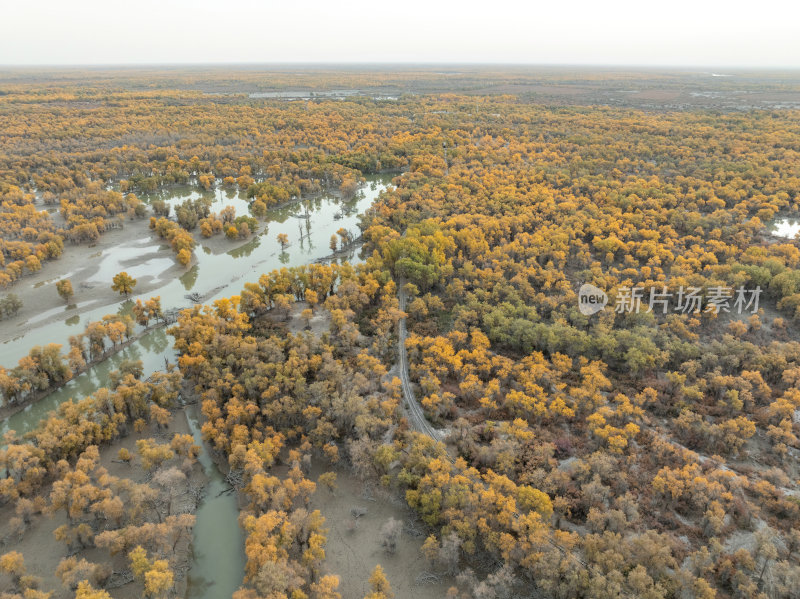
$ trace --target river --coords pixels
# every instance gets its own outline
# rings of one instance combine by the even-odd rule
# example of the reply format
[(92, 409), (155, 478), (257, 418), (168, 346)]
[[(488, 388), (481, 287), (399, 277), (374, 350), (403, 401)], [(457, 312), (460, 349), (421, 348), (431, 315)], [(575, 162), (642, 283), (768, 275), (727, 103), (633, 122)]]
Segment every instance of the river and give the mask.
[[(245, 244), (219, 255), (204, 251), (201, 242), (196, 249), (197, 264), (179, 278), (164, 282), (163, 286), (140, 297), (144, 299), (160, 294), (164, 308), (190, 306), (184, 295), (193, 290), (207, 296), (205, 303), (239, 293), (246, 281), (257, 281), (260, 274), (277, 268), (307, 264), (330, 254), (329, 239), (341, 227), (358, 234), (358, 216), (372, 204), (391, 179), (390, 175), (367, 176), (367, 183), (353, 199), (345, 202), (330, 196), (317, 197), (309, 202), (309, 219), (292, 216), (303, 208), (299, 204), (269, 211), (265, 226)], [(229, 599), (242, 583), (245, 559), (243, 534), (237, 523), (238, 508), (235, 495), (222, 492), (228, 485), (205, 450), (199, 459), (209, 480), (205, 496), (198, 509), (194, 537), (195, 552), (189, 575), (187, 597), (191, 599)], [(145, 378), (163, 367), (165, 359), (176, 361), (171, 339), (163, 327), (149, 331), (117, 354), (95, 365), (58, 390), (3, 421), (1, 431), (12, 429), (21, 435), (30, 430), (51, 410), (69, 398), (80, 399), (109, 384), (109, 374), (125, 359), (142, 360)], [(22, 335), (0, 347), (0, 363), (11, 366), (33, 346), (54, 342), (66, 344), (68, 336), (82, 330), (85, 324), (114, 310), (107, 306), (81, 315), (79, 326), (67, 319), (61, 322), (28, 328)], [(212, 211), (217, 212), (226, 205), (236, 205), (238, 214), (245, 213), (246, 206), (238, 195), (215, 191)], [(166, 199), (173, 203), (200, 196), (198, 192), (187, 187), (184, 192), (173, 189)], [(202, 441), (196, 411), (189, 409), (186, 414), (197, 443)], [(286, 232), (294, 242), (283, 252), (275, 239), (279, 232)], [(119, 263), (120, 256), (130, 254), (130, 246), (103, 257), (111, 265)], [(358, 261), (354, 255), (347, 258), (352, 262)]]
[[(34, 346), (60, 342), (66, 347), (69, 336), (82, 332), (89, 322), (96, 321), (106, 314), (128, 310), (134, 301), (160, 295), (163, 308), (188, 307), (192, 303), (184, 297), (189, 293), (198, 293), (209, 301), (239, 293), (245, 282), (254, 281), (259, 274), (284, 266), (295, 266), (305, 264), (330, 254), (330, 237), (341, 227), (358, 234), (358, 215), (368, 208), (390, 181), (391, 175), (366, 176), (367, 182), (350, 201), (323, 194), (308, 200), (309, 219), (297, 217), (306, 201), (270, 210), (259, 224), (259, 230), (246, 242), (237, 246), (231, 241), (232, 250), (220, 253), (212, 252), (197, 233), (198, 244), (194, 251), (196, 263), (177, 278), (160, 278), (161, 274), (175, 263), (171, 253), (166, 263), (162, 257), (124, 268), (132, 277), (153, 276), (160, 285), (146, 293), (132, 295), (129, 301), (96, 307), (75, 317), (66, 312), (61, 320), (44, 324), (44, 314), (35, 315), (22, 324), (18, 335), (0, 345), (0, 365), (10, 368)], [(95, 257), (99, 260), (99, 270), (92, 278), (105, 285), (121, 268), (119, 264), (136, 256), (147, 256), (164, 245), (161, 241), (151, 239), (150, 232), (143, 229), (142, 238), (124, 243)], [(239, 193), (219, 190), (204, 192), (189, 186), (174, 186), (160, 195), (143, 196), (143, 200), (164, 199), (173, 205), (203, 196), (212, 200), (211, 212), (218, 212), (227, 206), (234, 206), (238, 214), (248, 214), (248, 201)], [(279, 232), (289, 235), (290, 244), (283, 252), (276, 238)]]

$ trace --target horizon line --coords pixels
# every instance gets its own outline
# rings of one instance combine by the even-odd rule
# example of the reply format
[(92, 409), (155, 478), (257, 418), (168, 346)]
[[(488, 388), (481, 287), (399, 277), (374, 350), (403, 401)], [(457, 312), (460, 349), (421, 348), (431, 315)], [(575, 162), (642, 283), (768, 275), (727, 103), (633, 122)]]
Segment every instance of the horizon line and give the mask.
[(429, 61), (231, 61), (167, 62), (56, 63), (0, 63), (0, 69), (75, 69), (86, 68), (90, 69), (177, 68), (270, 67), (312, 67), (317, 68), (358, 67), (365, 68), (392, 67), (437, 67), (446, 66), (469, 67), (501, 67), (563, 69), (640, 69), (704, 71), (708, 70), (757, 71), (800, 71), (800, 64), (795, 66), (761, 64), (755, 65), (691, 64), (643, 63), (559, 63), (515, 62), (439, 61)]

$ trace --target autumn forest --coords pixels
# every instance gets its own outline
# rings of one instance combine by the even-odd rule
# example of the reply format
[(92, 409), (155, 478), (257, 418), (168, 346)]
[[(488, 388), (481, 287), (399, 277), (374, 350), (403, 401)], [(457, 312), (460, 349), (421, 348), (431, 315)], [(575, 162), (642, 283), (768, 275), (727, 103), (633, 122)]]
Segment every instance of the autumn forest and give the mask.
[(0, 433), (0, 598), (467, 599), (773, 599), (800, 598), (800, 78), (763, 73), (713, 79), (700, 73), (474, 68), (454, 70), (224, 69), (0, 70)]

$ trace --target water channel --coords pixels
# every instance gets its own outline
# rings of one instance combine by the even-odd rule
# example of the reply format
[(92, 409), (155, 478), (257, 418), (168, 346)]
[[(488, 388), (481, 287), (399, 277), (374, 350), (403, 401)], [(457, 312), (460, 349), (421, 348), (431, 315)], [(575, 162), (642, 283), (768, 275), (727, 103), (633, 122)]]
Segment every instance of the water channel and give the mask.
[[(269, 212), (258, 233), (244, 244), (222, 253), (214, 253), (199, 244), (195, 251), (198, 262), (180, 277), (170, 280), (165, 279), (160, 287), (141, 296), (142, 300), (159, 294), (164, 308), (187, 307), (192, 303), (183, 297), (191, 291), (205, 296), (204, 303), (239, 293), (245, 282), (256, 281), (261, 274), (278, 268), (306, 264), (330, 254), (329, 239), (340, 227), (358, 234), (358, 216), (372, 204), (391, 179), (390, 174), (367, 177), (367, 182), (352, 200), (344, 201), (332, 196), (322, 196)], [(242, 583), (245, 559), (243, 534), (237, 523), (238, 509), (235, 495), (225, 492), (227, 483), (205, 450), (199, 459), (209, 480), (204, 498), (197, 512), (197, 521), (194, 531), (194, 558), (190, 569), (187, 596), (191, 599), (229, 599)], [(116, 369), (122, 360), (142, 360), (145, 377), (164, 367), (165, 359), (175, 362), (171, 339), (164, 328), (148, 331), (123, 350), (91, 368), (48, 396), (4, 420), (0, 428), (0, 433), (13, 429), (20, 435), (30, 430), (51, 410), (70, 398), (78, 400), (109, 384), (109, 373)], [(79, 319), (69, 318), (42, 326), (36, 326), (36, 317), (30, 319), (19, 336), (0, 347), (0, 364), (11, 366), (33, 346), (54, 342), (66, 345), (67, 337), (83, 330), (86, 324), (114, 311), (113, 307), (105, 306), (83, 313)], [(149, 237), (124, 244), (100, 256), (103, 277), (113, 272), (126, 257), (136, 253), (145, 254), (153, 243)], [(238, 214), (246, 213), (248, 203), (238, 195), (217, 191), (211, 192), (213, 198), (212, 211), (217, 212), (227, 205), (235, 206)], [(188, 187), (171, 190), (160, 197), (174, 203), (205, 194)], [(140, 274), (155, 276), (172, 265), (149, 260)], [(202, 443), (197, 412), (191, 409), (186, 412), (196, 442)], [(282, 251), (275, 237), (282, 231), (290, 236), (291, 244)], [(358, 258), (354, 255), (346, 258), (353, 263)]]

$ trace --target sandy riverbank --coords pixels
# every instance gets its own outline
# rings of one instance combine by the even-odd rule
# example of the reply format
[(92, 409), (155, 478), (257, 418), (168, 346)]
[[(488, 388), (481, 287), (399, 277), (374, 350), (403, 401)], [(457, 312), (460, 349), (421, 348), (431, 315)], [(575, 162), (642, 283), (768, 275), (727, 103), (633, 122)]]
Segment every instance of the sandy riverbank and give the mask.
[[(81, 315), (84, 311), (110, 306), (109, 312), (116, 312), (116, 306), (126, 299), (111, 289), (113, 273), (108, 277), (104, 276), (106, 271), (118, 266), (117, 272), (156, 262), (163, 267), (159, 273), (137, 277), (136, 294), (144, 294), (163, 285), (165, 281), (180, 275), (185, 269), (175, 262), (173, 252), (152, 234), (146, 220), (126, 221), (124, 228), (111, 230), (102, 235), (96, 244), (91, 246), (66, 244), (61, 259), (44, 263), (40, 271), (23, 277), (8, 289), (5, 293), (14, 293), (22, 300), (23, 306), (16, 316), (0, 321), (0, 343), (25, 333), (27, 329), (45, 326), (51, 322)], [(68, 305), (57, 293), (55, 282), (65, 278), (70, 279), (75, 294)], [(128, 255), (120, 260), (110, 259), (113, 250), (121, 247), (129, 248)]]
[[(4, 292), (16, 294), (23, 301), (23, 306), (15, 316), (0, 321), (0, 344), (26, 334), (29, 330), (44, 327), (54, 322), (72, 318), (77, 323), (82, 313), (106, 307), (108, 313), (116, 312), (126, 298), (111, 289), (113, 275), (124, 270), (137, 279), (134, 296), (157, 295), (160, 288), (183, 275), (197, 263), (195, 255), (187, 267), (178, 264), (170, 247), (149, 229), (147, 220), (126, 221), (124, 228), (111, 230), (102, 235), (98, 242), (91, 246), (66, 244), (62, 258), (45, 263), (39, 272), (25, 276)], [(209, 239), (200, 238), (194, 253), (205, 252), (221, 254), (238, 248), (250, 242), (253, 238), (230, 240), (221, 234)], [(74, 293), (69, 305), (58, 295), (55, 284), (65, 277), (71, 280)], [(15, 364), (2, 364), (9, 368)]]

